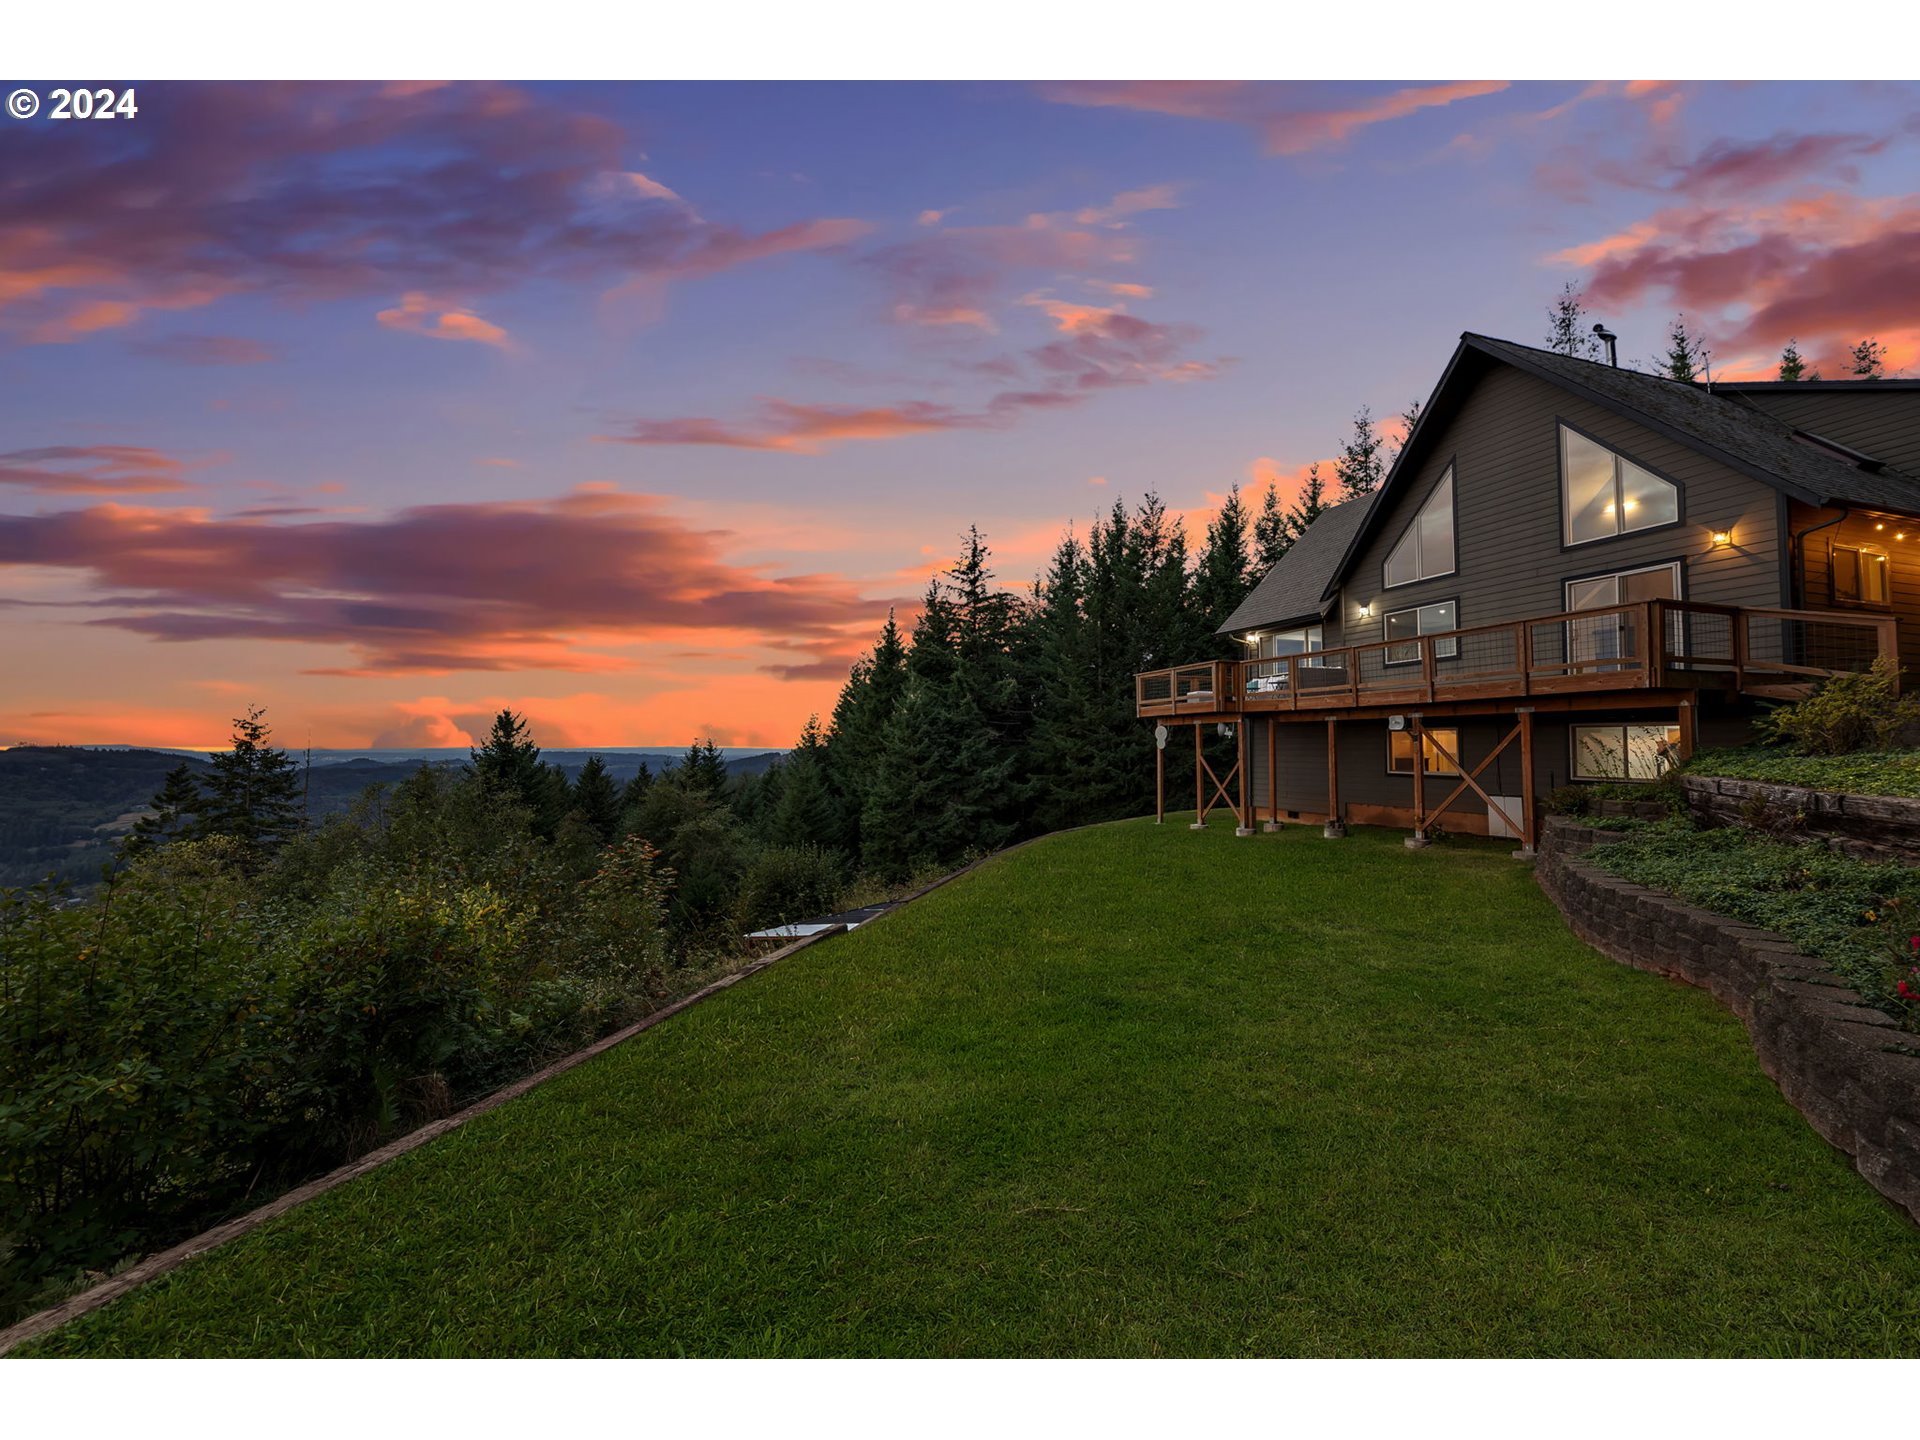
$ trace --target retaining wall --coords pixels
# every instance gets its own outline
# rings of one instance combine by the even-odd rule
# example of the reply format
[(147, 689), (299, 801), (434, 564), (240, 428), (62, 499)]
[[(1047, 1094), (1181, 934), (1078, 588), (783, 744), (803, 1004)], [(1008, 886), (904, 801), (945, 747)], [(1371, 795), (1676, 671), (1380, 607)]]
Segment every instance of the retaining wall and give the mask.
[(1850, 794), (1766, 782), (1689, 774), (1680, 777), (1689, 807), (1698, 822), (1709, 827), (1742, 823), (1782, 824), (1806, 836), (1822, 839), (1831, 849), (1858, 859), (1873, 861), (1895, 860), (1920, 865), (1920, 800)]
[(1607, 874), (1583, 857), (1591, 847), (1625, 838), (1559, 817), (1546, 819), (1536, 865), (1537, 878), (1577, 936), (1613, 960), (1705, 988), (1743, 1021), (1763, 1068), (1819, 1134), (1851, 1157), (1860, 1175), (1918, 1222), (1920, 1217), (1920, 1037), (1900, 1029), (1823, 965), (1779, 936)]

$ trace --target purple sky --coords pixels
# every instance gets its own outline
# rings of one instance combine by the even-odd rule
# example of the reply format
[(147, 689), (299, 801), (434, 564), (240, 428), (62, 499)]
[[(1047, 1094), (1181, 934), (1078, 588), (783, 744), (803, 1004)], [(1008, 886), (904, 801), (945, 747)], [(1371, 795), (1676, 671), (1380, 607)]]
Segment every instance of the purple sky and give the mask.
[(1462, 329), (1539, 342), (1548, 300), (1570, 279), (1643, 365), (1677, 309), (1711, 339), (1717, 374), (1764, 374), (1788, 336), (1831, 375), (1845, 346), (1877, 334), (1897, 369), (1920, 370), (1920, 86), (1891, 84), (1519, 83), (1086, 84), (141, 85), (135, 120), (0, 124), (0, 739), (213, 745), (245, 700), (266, 702), (283, 738), (334, 746), (460, 744), (502, 703), (527, 711), (547, 744), (784, 744), (831, 696), (891, 603), (909, 607), (970, 521), (987, 531), (1007, 581), (1030, 578), (1063, 527), (1151, 487), (1197, 522), (1230, 484), (1286, 483), (1331, 452), (1359, 404), (1389, 416), (1429, 390)]

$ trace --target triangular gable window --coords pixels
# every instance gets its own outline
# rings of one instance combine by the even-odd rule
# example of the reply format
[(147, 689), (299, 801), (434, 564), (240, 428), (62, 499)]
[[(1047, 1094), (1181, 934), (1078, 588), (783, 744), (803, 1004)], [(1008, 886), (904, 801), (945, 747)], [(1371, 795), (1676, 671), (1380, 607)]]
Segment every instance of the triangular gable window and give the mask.
[(1393, 587), (1452, 573), (1456, 567), (1453, 504), (1453, 474), (1450, 466), (1386, 559), (1383, 580), (1385, 587)]
[(1562, 453), (1562, 495), (1566, 544), (1574, 545), (1674, 523), (1679, 519), (1679, 496), (1677, 486), (1562, 424), (1560, 430)]

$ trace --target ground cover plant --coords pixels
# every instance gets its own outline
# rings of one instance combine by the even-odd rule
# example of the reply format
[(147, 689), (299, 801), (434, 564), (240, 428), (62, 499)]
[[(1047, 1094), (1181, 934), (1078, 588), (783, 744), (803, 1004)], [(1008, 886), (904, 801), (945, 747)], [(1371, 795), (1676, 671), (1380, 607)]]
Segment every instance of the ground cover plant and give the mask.
[(1700, 753), (1686, 766), (1687, 773), (1866, 795), (1920, 799), (1920, 749), (1860, 751), (1842, 755), (1804, 755), (1787, 748), (1754, 746)]
[(1411, 854), (1390, 831), (1327, 842), (1310, 829), (1236, 840), (1229, 816), (1197, 835), (1177, 816), (1058, 835), (1003, 857), (872, 926), (812, 948), (560, 1079), (29, 1347), (30, 1354), (694, 1354), (1911, 1354), (1920, 1348), (1920, 1236), (1819, 1139), (1761, 1073), (1740, 1025), (1704, 993), (1608, 962), (1573, 939), (1506, 844), (1468, 840)]
[(1638, 828), (1623, 841), (1596, 848), (1589, 857), (1608, 872), (1699, 906), (1777, 932), (1828, 965), (1871, 1002), (1920, 1033), (1920, 1010), (1910, 992), (1920, 988), (1920, 870), (1896, 862), (1868, 863), (1833, 852), (1818, 844), (1779, 838), (1742, 826), (1705, 830), (1666, 825)]

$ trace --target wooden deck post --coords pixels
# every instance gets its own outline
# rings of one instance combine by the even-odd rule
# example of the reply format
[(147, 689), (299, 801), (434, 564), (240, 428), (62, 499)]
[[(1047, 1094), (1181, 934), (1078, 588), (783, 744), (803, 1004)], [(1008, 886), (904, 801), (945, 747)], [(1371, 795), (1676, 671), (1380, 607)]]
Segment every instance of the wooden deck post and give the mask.
[(1203, 743), (1200, 723), (1196, 720), (1192, 726), (1194, 738), (1194, 765), (1196, 808), (1196, 819), (1190, 827), (1193, 831), (1204, 830), (1206, 807), (1203, 785), (1205, 772), (1205, 767), (1202, 749)]
[(1278, 811), (1277, 754), (1277, 736), (1280, 723), (1269, 719), (1267, 726), (1267, 752), (1269, 816), (1264, 827), (1270, 834), (1280, 828)]
[(1520, 730), (1520, 749), (1522, 820), (1523, 835), (1521, 849), (1516, 852), (1516, 858), (1533, 858), (1538, 831), (1537, 825), (1533, 760), (1532, 725), (1533, 707), (1517, 707), (1516, 714)]
[(1328, 796), (1327, 815), (1323, 830), (1323, 837), (1329, 839), (1345, 837), (1346, 829), (1342, 815), (1338, 776), (1337, 719), (1330, 716), (1327, 723), (1327, 752)]
[(1697, 719), (1696, 702), (1690, 698), (1679, 703), (1678, 726), (1680, 733), (1678, 762), (1683, 764), (1693, 757), (1697, 741)]
[(1424, 743), (1421, 716), (1416, 713), (1410, 717), (1410, 729), (1412, 740), (1412, 770), (1414, 817), (1414, 831), (1405, 841), (1407, 848), (1421, 848), (1430, 844), (1425, 831), (1426, 822), (1424, 798)]
[(1248, 720), (1243, 713), (1235, 723), (1237, 754), (1239, 813), (1235, 836), (1243, 838), (1254, 835), (1250, 781), (1250, 748), (1248, 738)]

